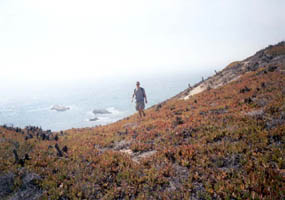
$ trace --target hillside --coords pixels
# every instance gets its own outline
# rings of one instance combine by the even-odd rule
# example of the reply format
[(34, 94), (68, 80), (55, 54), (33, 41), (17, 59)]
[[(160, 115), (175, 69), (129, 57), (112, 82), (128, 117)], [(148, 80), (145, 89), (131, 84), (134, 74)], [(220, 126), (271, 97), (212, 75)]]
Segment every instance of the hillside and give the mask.
[(267, 47), (245, 60), (232, 63), (213, 76), (180, 93), (172, 98), (146, 110), (147, 117), (139, 122), (137, 114), (133, 115), (109, 125), (92, 128), (74, 129), (54, 133), (30, 126), (23, 129), (12, 127), (0, 126), (0, 199), (285, 199), (285, 192), (285, 134), (285, 41), (276, 45)]

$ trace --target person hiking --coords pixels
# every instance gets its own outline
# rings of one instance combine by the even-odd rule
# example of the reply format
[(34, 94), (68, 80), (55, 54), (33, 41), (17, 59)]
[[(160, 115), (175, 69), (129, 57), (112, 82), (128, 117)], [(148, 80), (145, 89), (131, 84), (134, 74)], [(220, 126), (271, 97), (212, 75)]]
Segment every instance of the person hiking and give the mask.
[(142, 116), (145, 116), (144, 107), (145, 109), (145, 102), (147, 105), (147, 99), (146, 94), (144, 88), (140, 87), (140, 83), (138, 80), (136, 83), (136, 89), (135, 87), (134, 92), (132, 98), (132, 103), (135, 96), (136, 102), (136, 107), (135, 107), (136, 109), (139, 113), (140, 118), (142, 118)]

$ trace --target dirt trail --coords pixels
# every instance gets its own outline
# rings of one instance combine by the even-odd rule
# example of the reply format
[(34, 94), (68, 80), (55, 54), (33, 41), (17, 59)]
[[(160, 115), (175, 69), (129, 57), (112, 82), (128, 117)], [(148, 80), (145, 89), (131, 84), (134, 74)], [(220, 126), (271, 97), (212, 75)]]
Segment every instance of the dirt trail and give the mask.
[(132, 141), (122, 140), (121, 141), (114, 143), (115, 144), (111, 147), (108, 147), (102, 148), (98, 146), (95, 146), (99, 151), (103, 153), (105, 151), (110, 150), (118, 152), (129, 155), (134, 162), (139, 163), (141, 159), (147, 158), (153, 156), (157, 151), (158, 150), (153, 150), (141, 152), (135, 152), (130, 149), (130, 148)]

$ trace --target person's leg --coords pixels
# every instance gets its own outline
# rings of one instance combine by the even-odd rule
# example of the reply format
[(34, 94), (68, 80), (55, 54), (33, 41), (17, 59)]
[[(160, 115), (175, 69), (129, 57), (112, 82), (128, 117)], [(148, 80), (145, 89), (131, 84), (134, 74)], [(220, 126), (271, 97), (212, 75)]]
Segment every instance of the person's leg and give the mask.
[(146, 116), (145, 112), (143, 111), (145, 110), (142, 110), (143, 116)]
[(136, 102), (136, 110), (137, 110), (139, 114), (139, 118), (141, 118), (141, 114), (138, 102)]
[(142, 111), (143, 110), (139, 109), (139, 115), (141, 119), (142, 117)]
[(145, 114), (144, 110), (145, 106), (144, 102), (141, 102), (141, 107), (140, 108), (143, 115), (144, 117), (145, 115)]

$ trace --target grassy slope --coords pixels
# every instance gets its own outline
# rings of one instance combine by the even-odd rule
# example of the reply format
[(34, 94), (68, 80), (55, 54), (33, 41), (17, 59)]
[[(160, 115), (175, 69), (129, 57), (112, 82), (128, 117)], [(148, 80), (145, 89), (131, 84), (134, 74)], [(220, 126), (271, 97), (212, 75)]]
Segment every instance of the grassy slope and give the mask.
[[(194, 96), (187, 100), (171, 99), (163, 104), (158, 111), (154, 106), (146, 111), (147, 117), (141, 122), (137, 122), (137, 114), (109, 125), (94, 128), (76, 129), (69, 130), (60, 135), (58, 140), (42, 140), (35, 137), (31, 139), (25, 140), (26, 130), (23, 134), (0, 127), (0, 171), (5, 172), (10, 171), (20, 176), (20, 165), (14, 163), (12, 151), (16, 148), (21, 158), (27, 152), (32, 159), (25, 162), (25, 168), (38, 174), (43, 178), (39, 183), (45, 192), (43, 197), (55, 199), (62, 197), (76, 199), (187, 199), (191, 198), (215, 199), (279, 199), (284, 198), (284, 176), (285, 162), (284, 158), (285, 130), (285, 76), (280, 71), (281, 67), (273, 72), (267, 72), (267, 68), (260, 68), (256, 71), (247, 73), (237, 80), (216, 89), (208, 90)], [(158, 151), (153, 155), (142, 159), (137, 162), (133, 161), (131, 156), (114, 148), (120, 141), (124, 141), (131, 150), (137, 154), (154, 150)], [(68, 150), (63, 157), (58, 157), (54, 146), (57, 142), (61, 148), (66, 145)], [(239, 93), (246, 86), (250, 88), (249, 92)], [(16, 179), (16, 186), (21, 184), (20, 179)], [(244, 102), (249, 97), (252, 101)]]

